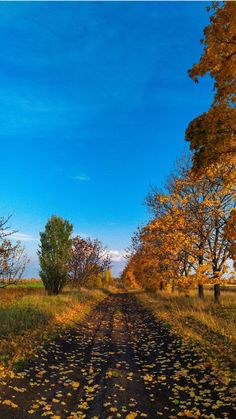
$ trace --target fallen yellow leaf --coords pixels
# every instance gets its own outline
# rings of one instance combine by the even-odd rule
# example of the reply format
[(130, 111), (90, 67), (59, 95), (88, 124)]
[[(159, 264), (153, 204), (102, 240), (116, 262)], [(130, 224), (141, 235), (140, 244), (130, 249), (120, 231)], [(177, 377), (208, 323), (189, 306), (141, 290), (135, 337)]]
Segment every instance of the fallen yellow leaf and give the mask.
[(4, 405), (6, 405), (13, 408), (18, 408), (18, 405), (14, 403), (10, 400), (5, 400), (1, 403)]

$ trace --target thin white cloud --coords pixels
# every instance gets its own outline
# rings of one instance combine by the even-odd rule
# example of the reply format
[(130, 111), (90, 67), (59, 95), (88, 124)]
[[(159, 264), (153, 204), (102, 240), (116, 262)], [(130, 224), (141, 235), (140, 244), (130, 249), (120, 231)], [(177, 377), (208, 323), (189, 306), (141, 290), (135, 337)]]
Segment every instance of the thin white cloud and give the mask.
[(10, 238), (11, 238), (15, 240), (25, 241), (26, 242), (31, 241), (35, 241), (39, 240), (34, 237), (28, 234), (20, 233), (21, 232), (16, 232), (12, 234), (11, 234)]
[(120, 261), (124, 260), (124, 253), (117, 250), (109, 250), (108, 253), (112, 262), (122, 262)]
[(89, 181), (90, 179), (89, 175), (85, 174), (87, 173), (83, 173), (78, 175), (72, 176), (71, 175), (71, 179), (81, 181)]

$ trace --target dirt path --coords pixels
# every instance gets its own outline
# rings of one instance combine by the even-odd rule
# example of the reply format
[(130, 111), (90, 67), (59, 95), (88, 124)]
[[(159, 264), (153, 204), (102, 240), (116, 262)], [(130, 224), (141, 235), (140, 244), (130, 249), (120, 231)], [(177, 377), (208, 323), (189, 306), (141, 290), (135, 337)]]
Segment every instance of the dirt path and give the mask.
[[(118, 294), (109, 297), (98, 305), (82, 324), (64, 334), (45, 350), (41, 351), (38, 358), (7, 386), (0, 387), (0, 419), (49, 417), (55, 419), (64, 418), (145, 418), (174, 418), (185, 417), (220, 418), (236, 418), (235, 406), (227, 388), (219, 384), (199, 356), (184, 346), (179, 339), (159, 322), (129, 294)], [(9, 402), (16, 406), (8, 406)]]

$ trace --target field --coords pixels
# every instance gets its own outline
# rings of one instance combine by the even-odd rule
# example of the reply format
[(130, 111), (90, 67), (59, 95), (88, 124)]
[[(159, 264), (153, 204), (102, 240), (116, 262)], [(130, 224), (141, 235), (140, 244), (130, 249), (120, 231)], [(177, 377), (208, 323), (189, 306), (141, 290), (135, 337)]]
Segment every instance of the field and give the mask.
[(153, 310), (157, 317), (162, 319), (166, 323), (178, 334), (195, 345), (197, 344), (205, 354), (205, 358), (212, 363), (219, 378), (227, 382), (230, 380), (235, 380), (236, 368), (236, 293), (233, 287), (221, 291), (221, 304), (213, 304), (213, 291), (209, 289), (205, 291), (205, 300), (200, 300), (196, 295), (196, 290), (191, 291), (187, 297), (183, 294), (176, 293), (158, 292), (156, 295), (142, 292), (138, 293), (138, 297), (145, 305)]
[(9, 286), (9, 288), (44, 288), (42, 281), (39, 279), (33, 278), (31, 279), (21, 279), (15, 286), (14, 284)]
[(56, 336), (63, 330), (74, 325), (85, 316), (95, 304), (102, 299), (105, 295), (104, 291), (83, 289), (79, 292), (72, 289), (65, 289), (61, 295), (49, 297), (39, 281), (32, 281), (23, 283), (18, 287), (11, 287), (0, 290), (0, 321), (1, 325), (0, 336), (0, 378), (4, 378), (8, 374), (12, 375), (12, 368), (16, 370), (20, 368), (24, 363), (26, 359), (32, 355), (38, 345), (42, 345), (49, 339)]

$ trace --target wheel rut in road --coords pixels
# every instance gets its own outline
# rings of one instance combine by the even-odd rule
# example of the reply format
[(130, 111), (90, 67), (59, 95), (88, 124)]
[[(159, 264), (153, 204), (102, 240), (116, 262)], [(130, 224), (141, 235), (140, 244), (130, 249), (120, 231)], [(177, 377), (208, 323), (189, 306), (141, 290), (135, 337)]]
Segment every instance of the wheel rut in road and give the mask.
[(20, 373), (6, 385), (0, 387), (0, 419), (36, 418), (45, 417), (57, 419), (62, 418), (129, 418), (176, 418), (183, 417), (219, 419), (236, 417), (235, 403), (229, 389), (217, 381), (211, 370), (198, 353), (191, 349), (174, 333), (138, 302), (132, 293), (120, 293), (109, 296), (95, 307), (82, 323), (62, 334), (45, 348), (39, 350), (35, 359)]

